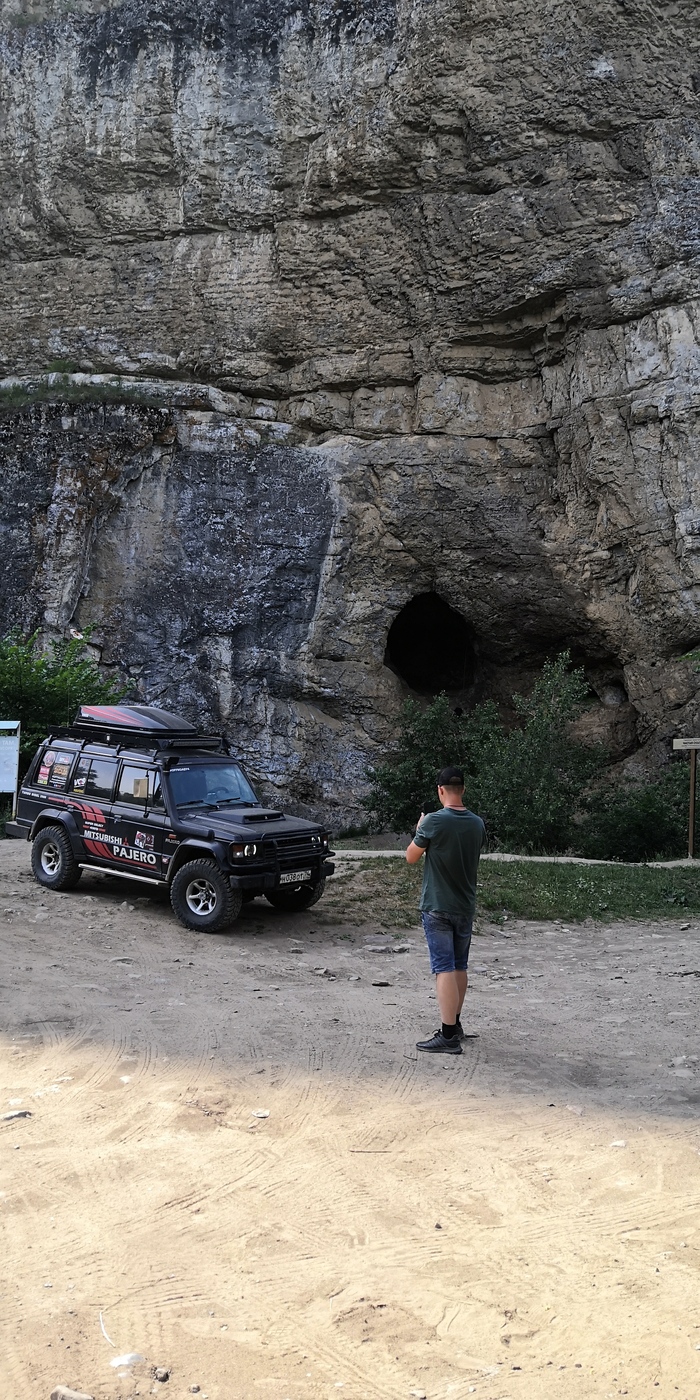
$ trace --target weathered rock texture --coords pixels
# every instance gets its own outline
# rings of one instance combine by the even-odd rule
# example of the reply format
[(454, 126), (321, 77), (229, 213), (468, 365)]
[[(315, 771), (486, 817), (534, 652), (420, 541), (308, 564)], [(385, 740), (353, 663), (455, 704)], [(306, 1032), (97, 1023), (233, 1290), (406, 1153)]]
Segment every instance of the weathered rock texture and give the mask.
[(345, 816), (356, 808), (367, 760), (386, 735), (406, 685), (384, 660), (389, 628), (405, 603), (433, 592), (467, 619), (472, 643), (461, 696), (504, 695), (564, 643), (586, 664), (601, 707), (586, 722), (632, 763), (659, 762), (672, 734), (698, 728), (697, 675), (681, 656), (700, 641), (700, 501), (697, 438), (700, 301), (700, 56), (695, 5), (623, 0), (532, 6), (513, 0), (239, 0), (8, 4), (2, 6), (2, 251), (0, 325), (5, 473), (2, 578), (4, 617), (56, 633), (92, 621), (104, 661), (124, 669), (145, 697), (225, 725), (282, 796)]

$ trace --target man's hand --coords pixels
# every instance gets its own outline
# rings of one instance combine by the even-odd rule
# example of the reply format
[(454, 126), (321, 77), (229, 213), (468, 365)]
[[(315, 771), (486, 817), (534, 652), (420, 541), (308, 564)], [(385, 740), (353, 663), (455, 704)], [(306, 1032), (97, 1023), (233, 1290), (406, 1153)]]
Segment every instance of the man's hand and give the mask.
[[(406, 850), (406, 859), (409, 864), (416, 864), (425, 853), (425, 849), (417, 845), (413, 839)], [(416, 829), (417, 835), (425, 815), (422, 811)]]

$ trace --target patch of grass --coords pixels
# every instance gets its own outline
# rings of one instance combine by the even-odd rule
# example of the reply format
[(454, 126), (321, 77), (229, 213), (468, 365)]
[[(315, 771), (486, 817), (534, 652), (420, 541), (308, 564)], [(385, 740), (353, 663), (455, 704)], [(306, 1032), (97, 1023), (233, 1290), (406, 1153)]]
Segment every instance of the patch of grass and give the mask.
[(0, 409), (21, 409), (37, 403), (59, 403), (68, 405), (132, 403), (148, 407), (160, 407), (154, 401), (153, 394), (130, 385), (123, 385), (117, 380), (107, 383), (77, 384), (64, 374), (52, 384), (47, 381), (31, 386), (15, 385), (0, 388)]
[(506, 912), (523, 918), (538, 919), (560, 918), (575, 921), (591, 917), (605, 922), (616, 919), (678, 917), (688, 913), (700, 913), (700, 879), (697, 871), (689, 868), (667, 870), (644, 866), (583, 866), (574, 864), (510, 862), (485, 862), (480, 866), (478, 907), (482, 911)]
[[(477, 914), (496, 920), (506, 914), (528, 919), (580, 921), (590, 917), (603, 922), (625, 919), (679, 918), (700, 914), (700, 872), (690, 868), (667, 870), (644, 866), (586, 866), (545, 862), (535, 863), (517, 862), (482, 862), (479, 875)], [(407, 927), (419, 924), (418, 902), (421, 884), (421, 867), (410, 867), (399, 859), (358, 861), (330, 882), (318, 912), (328, 921), (350, 924), (374, 923), (384, 927)]]
[[(383, 841), (374, 834), (355, 834), (351, 836), (332, 836), (332, 846), (339, 852), (346, 850), (374, 850), (378, 849), (399, 850), (403, 853), (411, 840), (412, 833), (396, 835), (391, 834), (391, 839)], [(383, 832), (384, 836), (389, 834)]]
[(79, 372), (80, 366), (78, 362), (73, 360), (58, 358), (49, 362), (46, 367), (46, 373), (53, 373), (70, 374)]
[(37, 396), (31, 396), (24, 387), (20, 386), (0, 387), (0, 408), (22, 408), (34, 401)]
[(325, 922), (359, 925), (369, 923), (382, 927), (405, 927), (420, 922), (417, 907), (420, 889), (420, 876), (415, 869), (398, 860), (387, 860), (353, 861), (350, 869), (343, 871), (328, 884), (317, 917)]

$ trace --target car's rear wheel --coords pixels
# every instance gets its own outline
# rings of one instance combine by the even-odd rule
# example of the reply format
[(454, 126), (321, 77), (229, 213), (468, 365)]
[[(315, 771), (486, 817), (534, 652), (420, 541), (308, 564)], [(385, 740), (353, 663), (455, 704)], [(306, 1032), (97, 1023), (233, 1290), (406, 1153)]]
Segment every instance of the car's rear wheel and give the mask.
[(285, 912), (300, 912), (316, 904), (323, 894), (325, 887), (325, 877), (323, 876), (314, 884), (301, 884), (297, 886), (280, 887), (265, 894), (265, 898), (275, 907)]
[(43, 827), (32, 842), (31, 861), (33, 874), (39, 883), (48, 888), (61, 891), (73, 888), (81, 878), (82, 871), (74, 856), (69, 838), (65, 830), (59, 824)]
[(171, 905), (176, 916), (183, 925), (193, 930), (214, 933), (232, 924), (240, 913), (242, 899), (240, 891), (232, 889), (227, 879), (213, 861), (203, 858), (181, 866), (174, 876), (170, 890)]

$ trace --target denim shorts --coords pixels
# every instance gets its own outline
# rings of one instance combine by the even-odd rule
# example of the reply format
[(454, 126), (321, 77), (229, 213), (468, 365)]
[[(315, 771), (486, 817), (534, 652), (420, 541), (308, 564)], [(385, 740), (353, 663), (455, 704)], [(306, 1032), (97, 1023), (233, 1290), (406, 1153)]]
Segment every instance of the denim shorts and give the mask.
[(429, 951), (431, 971), (435, 974), (453, 971), (466, 971), (467, 967), (472, 931), (473, 917), (469, 916), (436, 911), (438, 912), (422, 912), (421, 917)]

